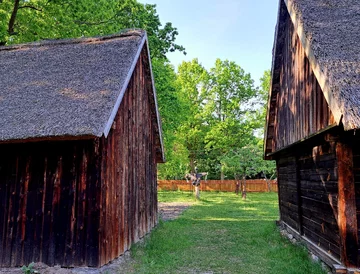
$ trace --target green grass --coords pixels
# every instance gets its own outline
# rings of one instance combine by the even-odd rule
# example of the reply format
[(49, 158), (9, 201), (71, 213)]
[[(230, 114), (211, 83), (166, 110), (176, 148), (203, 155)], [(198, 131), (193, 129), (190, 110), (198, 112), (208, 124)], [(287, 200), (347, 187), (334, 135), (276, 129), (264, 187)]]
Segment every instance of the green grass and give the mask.
[[(315, 264), (310, 260), (305, 248), (291, 244), (288, 240), (281, 237), (275, 222), (278, 218), (277, 193), (249, 193), (246, 201), (232, 193), (210, 193), (201, 192), (202, 200), (196, 203), (186, 211), (176, 220), (160, 223), (143, 244), (137, 244), (132, 250), (132, 256), (134, 256), (136, 273), (271, 273), (277, 274), (286, 273), (325, 273), (319, 264)], [(192, 194), (184, 192), (159, 192), (159, 201), (194, 201)]]

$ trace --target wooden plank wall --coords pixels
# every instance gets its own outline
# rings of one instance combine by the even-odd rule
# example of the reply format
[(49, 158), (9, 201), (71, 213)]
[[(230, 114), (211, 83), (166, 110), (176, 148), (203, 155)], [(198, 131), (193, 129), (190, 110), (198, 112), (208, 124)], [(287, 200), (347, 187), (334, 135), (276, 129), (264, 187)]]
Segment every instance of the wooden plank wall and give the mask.
[(84, 141), (67, 141), (18, 144), (0, 144), (0, 267), (17, 266), (40, 261), (52, 266), (57, 264), (69, 266), (86, 265), (94, 266), (98, 265), (98, 242), (95, 237), (98, 229), (99, 218), (98, 195), (100, 191), (100, 171), (99, 141), (83, 140)]
[(153, 121), (153, 111), (150, 98), (151, 80), (148, 68), (148, 59), (144, 48), (121, 104), (108, 138), (102, 138), (103, 147), (102, 152), (102, 180), (100, 224), (100, 265), (105, 264), (122, 254), (129, 249), (132, 243), (136, 242), (151, 230), (157, 224), (157, 178), (155, 129), (156, 125)]
[[(236, 180), (223, 180), (225, 181), (217, 180), (208, 180), (206, 181), (201, 181), (200, 187), (200, 191), (214, 191), (231, 192), (235, 192), (236, 188)], [(194, 187), (191, 183), (184, 180), (158, 180), (158, 190), (177, 191), (177, 190), (184, 191), (194, 191)], [(268, 186), (265, 180), (258, 179), (260, 180), (246, 180), (246, 187), (248, 192), (269, 192)], [(271, 191), (277, 192), (277, 182), (271, 179), (270, 183)]]
[[(353, 145), (353, 160), (354, 168), (355, 188), (356, 201), (357, 217), (358, 237), (360, 240), (360, 146), (356, 145)], [(359, 136), (357, 136), (354, 142), (355, 144), (360, 142), (360, 140)], [(358, 261), (360, 265), (360, 250), (359, 248), (358, 255)], [(360, 246), (360, 243), (357, 244)]]
[(311, 149), (305, 150), (299, 158), (300, 191), (301, 195), (302, 221), (302, 226), (303, 235), (330, 254), (337, 258), (340, 258), (340, 239), (337, 221), (338, 212), (337, 208), (338, 188), (337, 165), (336, 154), (334, 145), (327, 143), (322, 144), (324, 145), (316, 146)]
[(283, 156), (277, 161), (278, 175), (280, 214), (282, 222), (283, 221), (321, 248), (328, 254), (332, 255), (336, 258), (340, 259), (340, 239), (337, 221), (338, 212), (337, 209), (338, 185), (337, 180), (337, 163), (334, 144), (333, 146), (326, 142), (322, 145), (316, 146), (305, 146), (297, 147), (297, 153), (292, 156)]
[(287, 22), (285, 26), (283, 47), (282, 52), (282, 60), (280, 70), (279, 89), (275, 96), (276, 103), (275, 112), (269, 115), (275, 116), (274, 123), (273, 132), (268, 132), (268, 138), (274, 137), (274, 141), (272, 141), (272, 150), (273, 152), (292, 144), (321, 130), (335, 123), (334, 118), (330, 110), (319, 85), (310, 66), (298, 36), (294, 30), (294, 27), (289, 16), (287, 16)]
[(299, 225), (298, 204), (299, 204), (297, 192), (297, 186), (296, 163), (296, 158), (291, 156), (286, 156), (288, 157), (283, 157), (277, 160), (278, 184), (279, 201), (280, 215), (282, 221), (283, 221), (296, 230), (299, 230)]

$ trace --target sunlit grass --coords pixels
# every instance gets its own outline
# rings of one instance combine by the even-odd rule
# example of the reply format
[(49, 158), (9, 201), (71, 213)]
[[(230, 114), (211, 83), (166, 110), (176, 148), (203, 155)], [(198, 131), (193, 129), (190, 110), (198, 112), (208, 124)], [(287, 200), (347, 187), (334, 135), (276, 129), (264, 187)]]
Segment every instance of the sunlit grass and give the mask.
[[(136, 263), (136, 273), (275, 273), (324, 273), (319, 265), (311, 262), (306, 251), (303, 247), (293, 245), (281, 237), (275, 222), (278, 218), (277, 193), (249, 193), (246, 201), (232, 193), (201, 192), (201, 201), (196, 203), (175, 220), (167, 222), (161, 222), (146, 241), (131, 250)], [(194, 201), (192, 193), (186, 192), (159, 192), (159, 201)]]

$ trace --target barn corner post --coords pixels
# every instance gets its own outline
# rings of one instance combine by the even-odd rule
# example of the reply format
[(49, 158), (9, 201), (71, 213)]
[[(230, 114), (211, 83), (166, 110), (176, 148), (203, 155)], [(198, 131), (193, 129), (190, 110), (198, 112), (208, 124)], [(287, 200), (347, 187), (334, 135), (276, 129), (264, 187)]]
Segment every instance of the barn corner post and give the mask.
[(340, 237), (340, 254), (342, 263), (347, 267), (356, 267), (358, 258), (358, 230), (357, 221), (356, 202), (355, 183), (353, 157), (353, 146), (351, 141), (349, 138), (341, 137), (336, 139), (335, 144), (338, 172), (338, 214), (337, 219)]

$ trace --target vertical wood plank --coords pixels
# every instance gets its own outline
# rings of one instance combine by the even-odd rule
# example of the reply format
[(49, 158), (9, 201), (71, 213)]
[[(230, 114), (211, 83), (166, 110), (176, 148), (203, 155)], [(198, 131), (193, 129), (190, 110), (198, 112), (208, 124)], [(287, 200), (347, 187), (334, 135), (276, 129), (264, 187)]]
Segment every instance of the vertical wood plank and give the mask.
[(5, 181), (4, 196), (4, 202), (3, 215), (4, 213), (3, 220), (4, 220), (3, 227), (3, 248), (4, 252), (2, 254), (2, 264), (5, 266), (11, 266), (11, 258), (12, 254), (11, 245), (11, 240), (12, 236), (11, 235), (13, 231), (13, 223), (11, 217), (13, 213), (14, 207), (13, 195), (15, 184), (14, 180), (13, 175), (15, 171), (13, 166), (11, 164), (12, 161), (14, 161), (14, 157), (9, 154), (9, 161), (6, 165), (6, 173), (4, 183)]
[(67, 194), (68, 205), (67, 210), (67, 214), (66, 218), (68, 219), (66, 230), (65, 248), (64, 261), (64, 265), (69, 266), (75, 266), (74, 262), (75, 254), (75, 235), (76, 213), (77, 189), (78, 167), (77, 160), (78, 162), (78, 156), (77, 151), (78, 153), (77, 145), (73, 144), (69, 153), (69, 160), (68, 158), (69, 164), (69, 188)]
[(52, 221), (51, 219), (52, 232), (50, 244), (50, 257), (52, 261), (53, 259), (52, 265), (57, 264), (61, 265), (62, 261), (61, 254), (59, 253), (60, 249), (59, 244), (59, 240), (64, 241), (61, 237), (60, 222), (61, 222), (60, 215), (61, 209), (60, 205), (61, 193), (61, 181), (63, 170), (63, 157), (58, 150), (58, 155), (57, 167), (54, 176), (54, 188), (52, 202), (52, 215), (51, 213)]
[(77, 211), (76, 234), (76, 244), (75, 251), (77, 255), (76, 258), (76, 262), (73, 263), (76, 265), (84, 265), (86, 254), (85, 244), (86, 238), (85, 232), (86, 230), (86, 215), (85, 217), (86, 211), (86, 192), (87, 184), (86, 179), (88, 163), (87, 152), (82, 146), (79, 152), (79, 157), (81, 157), (81, 162), (79, 170), (79, 175), (77, 191), (78, 195), (77, 206)]
[(355, 267), (357, 264), (358, 242), (358, 233), (356, 209), (355, 184), (353, 169), (353, 156), (351, 144), (346, 140), (339, 140), (336, 145), (336, 152), (338, 167), (338, 223), (341, 242), (341, 250), (340, 250), (342, 262), (348, 267)]
[(30, 235), (33, 239), (31, 246), (33, 249), (33, 255), (31, 261), (36, 262), (40, 261), (41, 246), (42, 232), (42, 222), (44, 214), (43, 215), (42, 204), (43, 198), (45, 195), (44, 190), (45, 188), (43, 179), (44, 167), (45, 169), (43, 158), (44, 160), (44, 155), (39, 146), (35, 146), (35, 150), (38, 153), (34, 153), (33, 166), (31, 170), (33, 174), (32, 179), (32, 186), (33, 196), (35, 196), (34, 201), (33, 223), (34, 227), (33, 235)]
[(44, 172), (44, 183), (46, 186), (45, 197), (44, 206), (43, 204), (44, 210), (43, 226), (42, 253), (42, 261), (47, 263), (49, 265), (54, 265), (54, 254), (53, 231), (54, 229), (52, 212), (53, 214), (53, 206), (52, 202), (53, 198), (55, 173), (58, 163), (56, 154), (53, 154), (46, 157), (44, 161), (46, 168)]
[(87, 266), (91, 266), (94, 267), (99, 266), (99, 244), (100, 208), (99, 204), (101, 188), (101, 180), (100, 176), (101, 168), (101, 159), (100, 155), (101, 151), (101, 141), (97, 138), (92, 142), (88, 144), (87, 149), (89, 153), (89, 159), (88, 163), (86, 197), (87, 218), (86, 219), (86, 240), (85, 238), (86, 256), (85, 261)]
[(104, 265), (106, 262), (106, 201), (107, 167), (107, 149), (106, 151), (107, 146), (105, 140), (102, 138), (101, 163), (101, 180), (100, 203), (99, 201), (100, 207), (100, 214), (99, 237), (99, 255), (100, 265)]
[(12, 233), (11, 234), (11, 261), (10, 266), (12, 266), (16, 265), (17, 251), (17, 232), (19, 229), (19, 208), (20, 194), (21, 184), (19, 176), (20, 172), (20, 157), (18, 153), (16, 153), (15, 168), (15, 179), (14, 184), (16, 185), (14, 194), (12, 192), (13, 198), (13, 204), (14, 204), (12, 220), (14, 224)]

